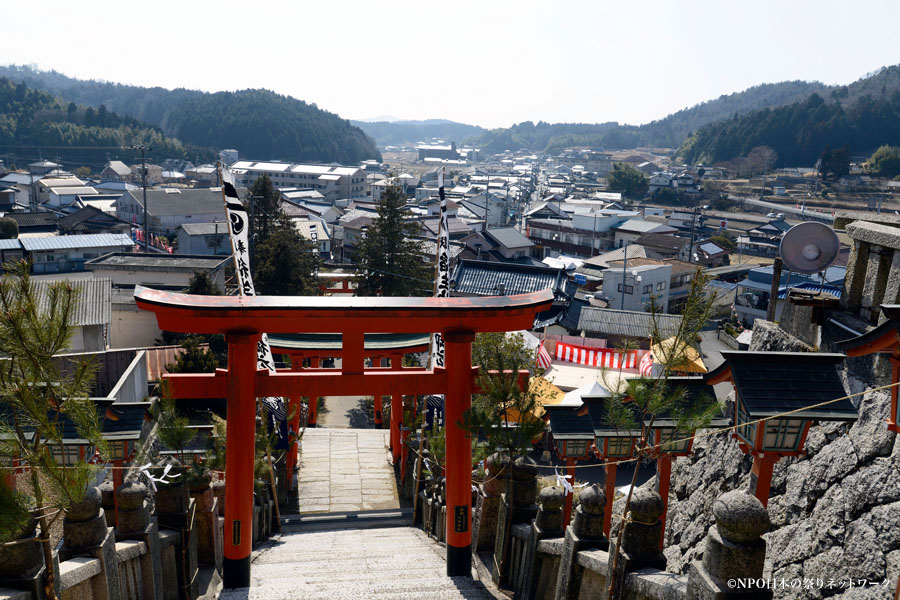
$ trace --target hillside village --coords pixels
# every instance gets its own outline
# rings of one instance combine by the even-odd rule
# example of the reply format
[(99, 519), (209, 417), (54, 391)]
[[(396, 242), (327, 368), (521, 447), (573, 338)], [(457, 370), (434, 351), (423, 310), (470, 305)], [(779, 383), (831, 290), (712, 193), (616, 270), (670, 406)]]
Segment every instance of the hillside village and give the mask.
[[(44, 598), (48, 579), (63, 599), (336, 597), (585, 599), (604, 597), (609, 585), (621, 599), (896, 597), (900, 571), (900, 462), (897, 391), (900, 368), (900, 183), (867, 156), (827, 149), (816, 164), (777, 166), (768, 146), (726, 162), (687, 164), (673, 148), (570, 145), (548, 154), (522, 149), (493, 152), (471, 140), (426, 138), (381, 147), (380, 157), (347, 164), (245, 156), (240, 148), (218, 150), (218, 161), (195, 164), (182, 156), (143, 160), (133, 148), (96, 165), (10, 153), (0, 161), (0, 263), (28, 271), (30, 287), (6, 298), (34, 297), (37, 312), (54, 310), (62, 286), (77, 296), (65, 345), (51, 360), (61, 380), (85, 357), (97, 368), (85, 392), (109, 449), (100, 450), (68, 416), (47, 455), (65, 468), (88, 463), (101, 475), (54, 529), (50, 562), (35, 549), (52, 544), (30, 529), (11, 542), (8, 564), (0, 559), (0, 599)], [(237, 266), (242, 228), (254, 253), (275, 224), (286, 225), (314, 256), (306, 296), (246, 292), (259, 264)], [(415, 282), (424, 292), (361, 299), (372, 239), (394, 197), (419, 271), (385, 273), (402, 279), (435, 273)], [(537, 430), (519, 456), (466, 430), (451, 398), (491, 395), (490, 378), (505, 376), (531, 406), (504, 405), (494, 429)], [(609, 405), (621, 399), (631, 412), (639, 382), (672, 379), (688, 404), (709, 400), (705, 422), (688, 427), (679, 421), (680, 403), (620, 428)], [(10, 453), (3, 457), (3, 490), (33, 487), (32, 468)], [(472, 365), (479, 334), (521, 362)], [(246, 472), (241, 497), (224, 480), (239, 454)], [(782, 244), (812, 223), (826, 238), (804, 239), (798, 250)], [(227, 423), (239, 387), (251, 401)], [(438, 291), (444, 250), (449, 284), (445, 301)], [(443, 330), (418, 331), (420, 324), (442, 323)], [(814, 582), (786, 592), (784, 582)], [(860, 582), (847, 592), (833, 580)], [(447, 346), (446, 365), (432, 349)], [(797, 255), (816, 266), (798, 270)], [(731, 581), (752, 582), (737, 594)], [(14, 411), (0, 403), (4, 423)]]

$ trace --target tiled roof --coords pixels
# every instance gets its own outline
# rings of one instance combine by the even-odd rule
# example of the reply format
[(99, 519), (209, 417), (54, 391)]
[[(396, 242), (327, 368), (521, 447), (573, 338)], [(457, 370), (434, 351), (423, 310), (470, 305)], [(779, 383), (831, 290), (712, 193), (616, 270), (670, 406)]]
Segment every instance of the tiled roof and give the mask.
[(636, 258), (646, 258), (646, 249), (642, 246), (638, 244), (629, 244), (628, 246), (622, 247), (594, 257), (585, 260), (584, 263), (586, 265), (603, 268), (608, 268), (610, 262), (618, 260), (622, 260), (626, 258), (626, 247), (627, 249), (627, 259), (630, 260)]
[(455, 284), (454, 293), (485, 296), (498, 295), (510, 295), (526, 293), (547, 289), (552, 289), (556, 295), (565, 289), (566, 275), (565, 270), (527, 265), (466, 260), (460, 260), (450, 277)]
[(593, 439), (594, 433), (594, 429), (593, 424), (589, 415), (578, 416), (579, 407), (549, 405), (544, 407), (545, 413), (549, 418), (550, 424), (550, 429), (554, 439)]
[[(724, 363), (712, 373), (711, 377), (727, 368), (731, 369), (732, 378), (739, 397), (751, 418), (760, 418), (795, 410), (844, 397), (846, 393), (836, 369), (846, 357), (841, 354), (772, 352), (722, 351)], [(820, 407), (799, 412), (792, 418), (804, 418), (849, 421), (858, 419), (857, 411), (849, 398)]]
[(534, 246), (534, 243), (527, 237), (512, 227), (504, 227), (506, 228), (489, 229), (484, 232), (498, 243), (507, 248), (521, 248)]
[[(221, 214), (223, 221), (225, 217), (225, 210), (223, 196), (220, 188), (179, 189), (175, 190), (170, 189), (159, 189), (147, 190), (147, 208), (150, 215), (155, 216), (175, 216), (209, 214)], [(128, 197), (142, 207), (143, 203), (142, 192), (128, 191), (122, 198)], [(240, 196), (246, 195), (246, 189), (238, 188), (238, 192)]]
[[(653, 333), (654, 317), (653, 313), (585, 307), (581, 311), (578, 321), (577, 329), (592, 333), (598, 333), (639, 338), (650, 338)], [(681, 315), (655, 314), (655, 321), (661, 338), (667, 338), (676, 334), (681, 320)]]
[(684, 238), (677, 237), (672, 235), (657, 233), (645, 233), (636, 240), (637, 244), (654, 248), (662, 248), (674, 251), (680, 251), (688, 241)]
[[(610, 424), (607, 418), (607, 411), (606, 404), (609, 400), (606, 398), (600, 398), (582, 397), (583, 403), (587, 407), (587, 411), (593, 426), (594, 432), (597, 437), (605, 437), (636, 436), (640, 435), (639, 429), (633, 430), (617, 429)], [(634, 426), (637, 427), (637, 414), (634, 408), (634, 403), (629, 403), (625, 405), (632, 410), (634, 419)]]
[(20, 227), (56, 227), (59, 218), (56, 214), (46, 211), (39, 212), (9, 212), (3, 216), (15, 220)]
[(698, 265), (677, 259), (671, 258), (667, 259), (663, 259), (663, 262), (672, 266), (672, 275), (673, 277), (678, 275), (691, 274), (695, 273), (699, 267)]
[[(78, 298), (71, 325), (77, 326), (105, 325), (110, 323), (111, 291), (111, 279), (83, 279), (69, 280), (68, 284), (79, 291), (77, 297)], [(47, 310), (51, 285), (58, 281), (31, 279), (32, 288), (38, 299), (39, 307), (43, 310)]]

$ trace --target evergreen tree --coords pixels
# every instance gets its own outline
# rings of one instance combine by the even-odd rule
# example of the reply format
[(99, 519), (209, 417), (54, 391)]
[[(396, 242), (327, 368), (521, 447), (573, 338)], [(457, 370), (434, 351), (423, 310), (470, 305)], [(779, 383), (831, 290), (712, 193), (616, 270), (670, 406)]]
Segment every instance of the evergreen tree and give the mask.
[(50, 533), (54, 523), (71, 505), (80, 501), (94, 476), (95, 468), (84, 459), (72, 458), (64, 446), (63, 438), (66, 422), (73, 424), (77, 437), (83, 439), (103, 456), (106, 452), (96, 406), (88, 396), (96, 374), (96, 367), (87, 360), (74, 361), (64, 369), (54, 357), (67, 349), (73, 330), (72, 323), (78, 301), (77, 290), (64, 281), (53, 283), (45, 300), (36, 297), (30, 281), (28, 264), (23, 262), (0, 280), (0, 344), (6, 357), (0, 373), (0, 456), (7, 465), (13, 458), (30, 467), (26, 476), (32, 497), (12, 491), (5, 484), (0, 491), (0, 509), (4, 513), (2, 521), (4, 540), (29, 534), (27, 520), (32, 515), (40, 527), (39, 537), (47, 570), (45, 592), (48, 597), (55, 598), (53, 560)]
[(275, 222), (267, 238), (257, 246), (256, 252), (257, 256), (253, 275), (257, 293), (267, 295), (291, 296), (316, 295), (318, 290), (318, 283), (316, 275), (319, 265), (318, 250), (311, 241), (305, 239), (298, 233), (290, 219), (281, 215)]
[(0, 239), (14, 239), (18, 238), (19, 232), (18, 223), (13, 219), (5, 217), (0, 219)]
[[(251, 240), (250, 246), (253, 250), (266, 240), (274, 227), (276, 219), (284, 214), (280, 207), (280, 192), (274, 185), (268, 175), (263, 174), (251, 186), (249, 194), (249, 210), (251, 217), (251, 227), (248, 233)], [(257, 256), (251, 255), (251, 265)]]
[(221, 291), (206, 271), (196, 271), (189, 281), (188, 287), (185, 289), (185, 293), (197, 295), (221, 295)]
[(615, 163), (612, 170), (608, 176), (608, 186), (610, 190), (621, 192), (624, 198), (637, 200), (642, 198), (647, 193), (648, 187), (648, 181), (645, 175), (630, 165), (623, 163)]
[(882, 177), (893, 178), (900, 174), (900, 147), (896, 146), (883, 145), (876, 150), (868, 160), (866, 164), (871, 172)]
[(357, 281), (359, 296), (423, 296), (432, 294), (433, 266), (422, 262), (423, 249), (421, 242), (415, 239), (420, 227), (418, 223), (409, 219), (410, 214), (405, 205), (405, 196), (396, 185), (390, 185), (385, 189), (378, 207), (378, 215), (359, 245), (358, 253), (359, 273)]

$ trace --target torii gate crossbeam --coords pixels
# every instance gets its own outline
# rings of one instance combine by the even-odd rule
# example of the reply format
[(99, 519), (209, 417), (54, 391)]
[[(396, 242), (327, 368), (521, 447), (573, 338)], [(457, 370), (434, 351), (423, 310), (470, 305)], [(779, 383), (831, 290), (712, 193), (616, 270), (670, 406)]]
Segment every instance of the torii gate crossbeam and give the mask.
[[(474, 387), (470, 348), (476, 332), (514, 331), (531, 328), (535, 314), (550, 307), (553, 297), (550, 290), (508, 297), (455, 298), (234, 297), (188, 295), (153, 290), (137, 286), (134, 297), (140, 308), (155, 312), (160, 329), (182, 333), (224, 334), (229, 345), (227, 370), (206, 374), (167, 376), (174, 395), (186, 397), (218, 390), (227, 397), (224, 584), (230, 588), (250, 586), (250, 571), (253, 475), (256, 397), (298, 394), (307, 396), (444, 393), (446, 409), (447, 574), (471, 576), (471, 440), (458, 423), (469, 408)], [(339, 373), (313, 372), (258, 372), (255, 351), (262, 333), (340, 333), (342, 337), (342, 367)], [(445, 343), (445, 370), (424, 371), (368, 371), (364, 369), (364, 333), (416, 333), (425, 331), (442, 333)]]

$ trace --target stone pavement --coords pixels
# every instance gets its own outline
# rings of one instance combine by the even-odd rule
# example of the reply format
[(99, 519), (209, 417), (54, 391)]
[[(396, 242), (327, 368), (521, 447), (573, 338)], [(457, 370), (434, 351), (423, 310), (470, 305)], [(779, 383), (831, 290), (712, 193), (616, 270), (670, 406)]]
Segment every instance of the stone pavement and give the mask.
[(301, 441), (298, 491), (299, 489), (299, 513), (349, 512), (400, 508), (393, 467), (389, 464), (388, 446), (389, 430), (306, 428)]
[(291, 532), (267, 542), (253, 558), (251, 588), (223, 591), (220, 600), (291, 600), (299, 598), (306, 600), (367, 600), (371, 598), (390, 600), (435, 600), (466, 599), (479, 600), (496, 598), (482, 583), (463, 577), (448, 578), (442, 549), (419, 530), (411, 527), (395, 527), (363, 530), (344, 529), (319, 532)]

